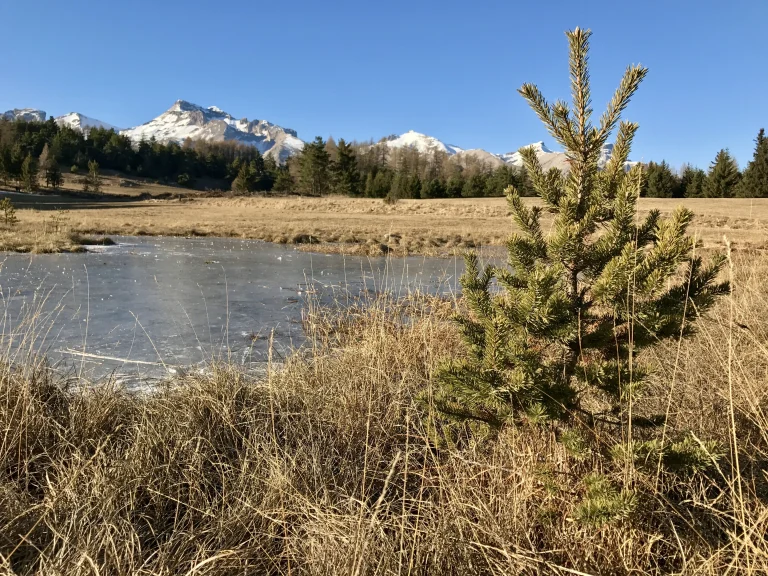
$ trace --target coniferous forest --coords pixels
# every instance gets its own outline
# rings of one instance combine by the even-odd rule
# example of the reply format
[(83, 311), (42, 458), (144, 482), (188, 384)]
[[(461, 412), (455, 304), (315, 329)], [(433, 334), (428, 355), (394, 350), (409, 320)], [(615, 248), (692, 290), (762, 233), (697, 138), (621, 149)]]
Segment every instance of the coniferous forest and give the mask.
[[(0, 182), (28, 191), (57, 188), (63, 183), (62, 173), (85, 174), (84, 187), (92, 190), (100, 169), (130, 176), (148, 178), (159, 183), (203, 190), (231, 190), (237, 193), (275, 192), (314, 195), (336, 194), (389, 200), (503, 196), (506, 188), (512, 185), (524, 195), (534, 195), (533, 187), (525, 168), (507, 165), (493, 166), (469, 156), (451, 157), (440, 151), (424, 153), (408, 148), (393, 149), (373, 142), (357, 143), (318, 137), (306, 144), (304, 150), (281, 165), (253, 147), (233, 142), (186, 141), (182, 143), (146, 140), (136, 143), (112, 130), (93, 128), (84, 133), (67, 126), (59, 126), (52, 118), (44, 122), (0, 119)], [(677, 170), (664, 161), (646, 163), (642, 196), (661, 198), (691, 198), (768, 197), (768, 142), (761, 128), (755, 140), (754, 156), (742, 171), (727, 149), (719, 150), (706, 170), (686, 164)]]

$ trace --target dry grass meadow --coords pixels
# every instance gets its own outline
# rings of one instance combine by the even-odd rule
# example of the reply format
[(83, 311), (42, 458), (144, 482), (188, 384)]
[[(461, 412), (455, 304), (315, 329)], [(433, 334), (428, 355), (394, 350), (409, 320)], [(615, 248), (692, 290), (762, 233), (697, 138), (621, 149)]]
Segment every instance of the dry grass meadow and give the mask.
[[(652, 387), (633, 408), (640, 415), (667, 414), (664, 435), (714, 447), (711, 467), (684, 478), (632, 462), (618, 463), (605, 458), (606, 445), (631, 442), (627, 430), (601, 429), (576, 452), (561, 442), (562, 427), (530, 423), (504, 429), (493, 442), (472, 434), (448, 440), (431, 402), (434, 371), (444, 360), (464, 353), (451, 317), (461, 301), (415, 294), (397, 303), (381, 295), (340, 309), (309, 307), (305, 321), (309, 345), (260, 378), (240, 372), (236, 366), (212, 365), (208, 373), (177, 376), (151, 393), (131, 394), (112, 381), (88, 387), (52, 374), (44, 358), (18, 353), (19, 332), (0, 339), (0, 523), (0, 573), (23, 575), (431, 575), (736, 575), (768, 574), (768, 256), (765, 251), (768, 200), (685, 200), (698, 215), (691, 229), (706, 250), (718, 246), (726, 234), (736, 248), (731, 262), (732, 294), (720, 301), (692, 338), (646, 352), (641, 361), (652, 368)], [(287, 242), (321, 241), (310, 249), (357, 250), (439, 253), (474, 245), (501, 245), (511, 229), (503, 199), (382, 202), (336, 198), (202, 198), (192, 195), (181, 200), (99, 201), (36, 199), (34, 206), (18, 200), (20, 223), (0, 234), (4, 246), (32, 246), (23, 236), (81, 244), (80, 234), (158, 234), (235, 236)], [(632, 514), (601, 523), (586, 521), (582, 511), (597, 476), (635, 496)], [(643, 200), (639, 209), (670, 211), (679, 201)], [(39, 331), (38, 318), (22, 324)]]
[[(12, 229), (0, 228), (0, 248), (7, 250), (55, 251), (57, 244), (63, 250), (72, 248), (66, 234), (57, 239), (54, 229), (85, 235), (157, 235), (234, 237), (304, 245), (310, 250), (378, 255), (389, 253), (398, 256), (410, 254), (450, 255), (470, 247), (503, 245), (512, 228), (505, 198), (425, 200), (402, 200), (391, 206), (377, 199), (286, 197), (212, 197), (178, 188), (147, 184), (137, 188), (119, 188), (116, 178), (106, 178), (104, 198), (95, 200), (64, 196), (12, 196), (20, 223)], [(693, 199), (677, 200), (641, 199), (640, 213), (656, 208), (667, 214), (681, 203), (692, 209), (696, 215), (692, 229), (706, 248), (722, 245), (722, 236), (727, 233), (736, 250), (768, 248), (768, 199)], [(118, 192), (124, 194), (127, 189), (135, 199), (115, 197)]]

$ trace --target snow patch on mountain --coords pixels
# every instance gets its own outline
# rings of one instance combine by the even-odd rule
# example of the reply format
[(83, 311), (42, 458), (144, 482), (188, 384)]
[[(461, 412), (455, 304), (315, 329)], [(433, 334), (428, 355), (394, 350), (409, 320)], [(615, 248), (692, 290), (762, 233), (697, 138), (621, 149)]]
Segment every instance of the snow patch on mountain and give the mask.
[(464, 152), (462, 148), (444, 143), (436, 138), (412, 130), (395, 138), (386, 140), (384, 144), (390, 148), (409, 148), (414, 149), (422, 153), (440, 151), (452, 156), (460, 152)]
[(119, 133), (120, 129), (110, 124), (84, 115), (76, 112), (71, 112), (71, 113), (54, 118), (59, 126), (68, 126), (76, 130), (87, 131), (92, 128), (102, 128), (108, 130), (112, 129)]
[[(557, 168), (563, 171), (568, 171), (570, 165), (569, 160), (565, 152), (560, 152), (552, 151), (545, 146), (543, 142), (537, 142), (528, 146), (534, 148), (538, 159), (542, 166), (543, 170), (547, 171), (552, 168)], [(523, 158), (519, 151), (499, 155), (509, 165), (520, 167), (524, 166)], [(613, 144), (609, 143), (603, 146), (598, 161), (599, 168), (603, 168), (612, 157), (613, 149)], [(637, 162), (626, 161), (625, 168), (628, 169)]]
[(205, 108), (183, 100), (178, 100), (165, 112), (149, 122), (120, 132), (136, 142), (153, 138), (162, 142), (175, 141), (180, 143), (187, 139), (215, 142), (233, 141), (255, 147), (266, 156), (270, 156), (280, 163), (303, 148), (304, 144), (298, 137), (296, 131), (284, 128), (264, 120), (254, 120), (250, 121), (246, 118), (236, 119), (216, 106)]
[[(522, 148), (532, 147), (535, 151), (538, 159), (545, 171), (554, 167), (566, 171), (568, 168), (568, 159), (565, 153), (551, 151), (543, 142), (539, 141)], [(524, 167), (524, 162), (519, 148), (517, 151), (501, 154), (500, 157), (506, 164), (518, 167)]]
[(2, 114), (2, 118), (12, 121), (15, 120), (23, 120), (28, 122), (35, 121), (45, 121), (47, 116), (45, 111), (29, 108), (25, 108), (21, 109), (14, 109), (6, 111)]

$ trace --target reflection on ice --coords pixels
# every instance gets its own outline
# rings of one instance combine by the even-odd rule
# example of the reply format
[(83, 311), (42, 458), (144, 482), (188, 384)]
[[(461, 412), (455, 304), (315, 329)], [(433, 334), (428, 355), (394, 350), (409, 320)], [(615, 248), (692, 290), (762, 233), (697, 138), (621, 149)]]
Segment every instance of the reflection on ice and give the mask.
[(391, 292), (402, 296), (415, 289), (433, 292), (457, 290), (461, 261), (415, 257), (400, 259), (370, 258), (300, 252), (286, 246), (231, 239), (119, 238), (114, 246), (91, 246), (86, 254), (35, 255), (6, 254), (0, 262), (1, 344), (10, 351), (33, 350), (47, 354), (58, 370), (68, 370), (92, 380), (112, 374), (128, 383), (163, 377), (172, 370), (202, 369), (215, 358), (235, 361), (257, 369), (265, 359), (271, 336), (276, 359), (303, 343), (301, 312), (307, 298), (326, 304), (352, 294)]

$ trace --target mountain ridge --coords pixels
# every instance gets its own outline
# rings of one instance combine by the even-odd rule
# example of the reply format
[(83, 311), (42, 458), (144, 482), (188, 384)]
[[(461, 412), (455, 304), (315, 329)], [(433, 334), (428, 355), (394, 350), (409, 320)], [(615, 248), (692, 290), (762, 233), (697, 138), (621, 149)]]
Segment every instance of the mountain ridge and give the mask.
[(135, 141), (154, 138), (159, 141), (175, 141), (180, 143), (187, 139), (215, 142), (235, 141), (256, 147), (264, 156), (273, 157), (277, 162), (282, 162), (302, 149), (305, 143), (299, 139), (296, 131), (282, 127), (265, 120), (249, 120), (244, 117), (238, 120), (226, 112), (215, 106), (203, 107), (185, 100), (177, 100), (170, 108), (150, 121), (135, 127), (123, 130), (119, 133)]
[(77, 130), (87, 130), (95, 127), (115, 130), (116, 132), (120, 132), (119, 128), (111, 124), (89, 117), (77, 112), (71, 112), (53, 119), (60, 125), (66, 125)]
[[(86, 130), (96, 127), (112, 129), (136, 142), (153, 138), (161, 142), (173, 141), (181, 143), (188, 139), (213, 142), (236, 142), (256, 147), (264, 155), (282, 163), (303, 149), (305, 142), (299, 138), (295, 130), (277, 125), (265, 120), (249, 120), (245, 117), (238, 119), (216, 106), (204, 107), (185, 100), (177, 100), (169, 109), (145, 123), (121, 130), (114, 125), (74, 112), (53, 118), (60, 125), (66, 125), (79, 130)], [(410, 131), (382, 139), (374, 146), (383, 145), (391, 149), (411, 148), (423, 153), (440, 152), (458, 159), (470, 158), (495, 168), (504, 165), (520, 167), (524, 164), (519, 150), (498, 154), (481, 148), (465, 149), (420, 132)], [(564, 171), (568, 171), (568, 158), (564, 152), (551, 150), (541, 140), (528, 145), (534, 147), (544, 170), (555, 167)], [(15, 119), (45, 121), (47, 115), (45, 111), (29, 108), (15, 109), (4, 112), (1, 117), (11, 120)], [(599, 163), (603, 167), (612, 155), (612, 144), (607, 144), (602, 151)]]

